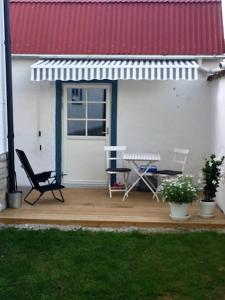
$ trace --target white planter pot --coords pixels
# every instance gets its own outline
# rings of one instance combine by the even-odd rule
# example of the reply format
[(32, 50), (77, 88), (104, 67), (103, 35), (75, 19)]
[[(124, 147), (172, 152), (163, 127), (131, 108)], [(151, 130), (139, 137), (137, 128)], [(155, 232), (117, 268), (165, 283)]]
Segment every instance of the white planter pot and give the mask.
[(188, 213), (188, 208), (189, 204), (183, 203), (179, 204), (177, 203), (173, 203), (171, 202), (169, 203), (171, 211), (170, 217), (175, 220), (186, 220), (190, 218), (190, 215)]
[(210, 218), (214, 216), (213, 211), (216, 204), (216, 202), (215, 201), (211, 202), (200, 201), (200, 209), (199, 216), (207, 218)]

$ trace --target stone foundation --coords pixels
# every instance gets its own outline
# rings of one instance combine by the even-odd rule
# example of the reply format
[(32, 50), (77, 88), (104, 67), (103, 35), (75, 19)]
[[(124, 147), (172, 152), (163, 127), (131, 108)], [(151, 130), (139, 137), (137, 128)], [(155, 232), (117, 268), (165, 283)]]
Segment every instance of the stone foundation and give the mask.
[(0, 211), (3, 211), (6, 207), (6, 201), (7, 183), (8, 172), (7, 163), (7, 157), (6, 153), (4, 154), (0, 154)]

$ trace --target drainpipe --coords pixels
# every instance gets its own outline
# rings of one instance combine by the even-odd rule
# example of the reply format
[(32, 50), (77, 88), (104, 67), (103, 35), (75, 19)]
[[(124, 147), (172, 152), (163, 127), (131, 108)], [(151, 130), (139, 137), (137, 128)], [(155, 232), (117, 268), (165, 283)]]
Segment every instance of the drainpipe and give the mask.
[(22, 192), (17, 191), (15, 171), (14, 143), (14, 135), (13, 112), (13, 104), (12, 81), (12, 70), (11, 51), (10, 28), (9, 5), (9, 0), (4, 0), (4, 19), (5, 41), (5, 55), (6, 77), (6, 81), (7, 103), (7, 114), (8, 136), (8, 195), (7, 193), (8, 206), (12, 208), (17, 208), (21, 207), (22, 197)]
[(216, 73), (220, 71), (221, 71), (222, 67), (223, 69), (224, 67), (221, 62), (220, 62), (218, 67), (216, 68), (212, 68), (214, 69), (206, 67), (203, 64), (202, 59), (200, 59), (198, 60), (199, 70), (203, 72), (203, 73), (212, 74)]

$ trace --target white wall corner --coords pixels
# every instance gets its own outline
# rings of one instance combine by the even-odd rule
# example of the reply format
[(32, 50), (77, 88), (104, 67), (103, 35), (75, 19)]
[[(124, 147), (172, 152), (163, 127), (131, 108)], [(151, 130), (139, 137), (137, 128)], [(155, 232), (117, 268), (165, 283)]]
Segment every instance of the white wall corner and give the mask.
[[(210, 82), (212, 94), (211, 92), (211, 149), (211, 153), (215, 153), (218, 157), (222, 157), (225, 153), (225, 110), (225, 78), (221, 78), (221, 79)], [(217, 203), (223, 212), (225, 213), (225, 182), (222, 181), (217, 193), (216, 200)]]

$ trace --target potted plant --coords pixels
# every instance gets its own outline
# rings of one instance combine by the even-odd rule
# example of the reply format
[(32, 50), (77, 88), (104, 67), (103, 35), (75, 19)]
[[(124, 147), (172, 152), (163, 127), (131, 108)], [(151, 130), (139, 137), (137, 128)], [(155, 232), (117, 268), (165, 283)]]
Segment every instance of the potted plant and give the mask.
[(220, 159), (216, 157), (213, 153), (210, 157), (205, 159), (205, 164), (202, 170), (203, 189), (203, 193), (204, 197), (200, 202), (200, 216), (203, 217), (213, 217), (213, 210), (215, 206), (216, 202), (215, 201), (216, 193), (220, 183), (221, 175), (221, 167), (223, 163), (224, 159), (224, 156)]
[(162, 197), (165, 201), (169, 202), (171, 210), (171, 212), (170, 216), (172, 219), (179, 220), (189, 219), (191, 217), (188, 213), (188, 209), (189, 203), (192, 203), (197, 197), (197, 189), (193, 183), (191, 178), (193, 177), (180, 175), (181, 176), (179, 176), (175, 178), (164, 180), (158, 188), (157, 190)]

